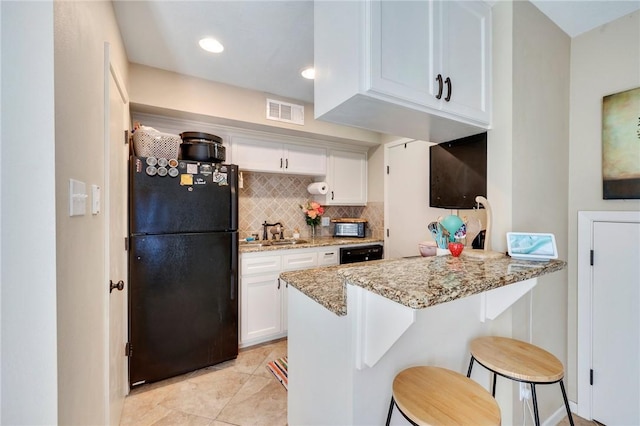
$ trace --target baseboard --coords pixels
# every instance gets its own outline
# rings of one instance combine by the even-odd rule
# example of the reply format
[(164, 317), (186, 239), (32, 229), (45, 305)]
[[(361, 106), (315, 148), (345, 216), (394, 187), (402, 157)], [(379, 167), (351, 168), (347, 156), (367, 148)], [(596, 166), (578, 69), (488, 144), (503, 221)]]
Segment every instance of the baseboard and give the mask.
[(239, 349), (244, 349), (251, 348), (258, 345), (274, 343), (277, 341), (282, 340), (287, 337), (287, 333), (283, 332), (276, 335), (271, 335), (271, 336), (252, 339), (239, 343)]
[(569, 399), (569, 404), (571, 412), (573, 413), (577, 413), (578, 411), (577, 403), (570, 400)]
[[(542, 423), (542, 426), (556, 426), (566, 415), (566, 410), (563, 404), (561, 407)], [(577, 413), (577, 405), (574, 401), (569, 401), (569, 407), (572, 413)]]

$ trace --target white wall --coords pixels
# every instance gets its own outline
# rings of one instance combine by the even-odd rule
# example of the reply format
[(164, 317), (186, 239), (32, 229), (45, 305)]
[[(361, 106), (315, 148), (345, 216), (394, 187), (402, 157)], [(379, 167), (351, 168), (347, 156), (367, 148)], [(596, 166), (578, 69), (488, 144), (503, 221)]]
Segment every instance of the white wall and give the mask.
[(496, 251), (506, 251), (505, 234), (512, 229), (512, 205), (511, 201), (512, 187), (512, 155), (513, 63), (513, 5), (510, 1), (496, 2), (492, 9), (492, 129), (488, 132), (487, 151), (487, 199), (491, 205), (493, 213), (492, 222), (491, 248)]
[[(567, 260), (568, 225), (567, 220), (569, 143), (569, 76), (570, 38), (541, 12), (529, 2), (514, 2), (513, 83), (513, 177), (512, 186), (513, 231), (550, 232), (556, 236), (559, 258)], [(567, 366), (567, 269), (540, 278), (538, 286), (514, 308), (514, 337), (529, 341), (550, 351)], [(541, 418), (547, 418), (564, 405), (557, 385), (538, 387), (538, 400)]]
[[(0, 424), (2, 417), (2, 325), (2, 288), (1, 284), (2, 280), (2, 265), (3, 261), (2, 254), (2, 245), (0, 242)], [(2, 139), (2, 110), (4, 105), (2, 101), (2, 57), (1, 53), (2, 37), (2, 8), (0, 5), (0, 105), (3, 105), (0, 108), (0, 142)], [(2, 176), (0, 173), (0, 237), (2, 234)], [(2, 163), (2, 150), (0, 147), (0, 166)]]
[(583, 210), (605, 211), (640, 210), (640, 200), (602, 200), (602, 152), (601, 147), (602, 97), (633, 88), (640, 87), (640, 12), (636, 12), (610, 23), (573, 38), (571, 44), (570, 123), (569, 184), (568, 204), (569, 286), (568, 310), (569, 354), (569, 385), (568, 390), (570, 398), (575, 399), (577, 392), (576, 366), (577, 359), (577, 212)]
[(54, 103), (54, 90), (53, 1), (35, 2), (1, 2), (2, 60), (1, 102), (2, 142), (0, 150), (1, 214), (1, 328), (1, 423), (8, 425), (57, 424), (56, 305), (56, 243), (54, 185), (55, 178)]
[[(567, 259), (567, 226), (568, 164), (569, 70), (570, 38), (529, 2), (497, 2), (493, 7), (493, 59), (492, 80), (493, 106), (492, 127), (488, 140), (488, 199), (493, 209), (492, 249), (496, 251), (506, 251), (506, 231), (551, 232), (556, 235), (561, 259)], [(531, 342), (552, 352), (566, 364), (566, 299), (567, 287), (566, 270), (540, 278), (537, 287), (512, 307), (512, 337)], [(541, 419), (547, 419), (563, 404), (557, 388), (543, 387), (538, 392)], [(522, 422), (522, 405), (515, 396), (513, 417), (504, 421)]]
[(384, 175), (385, 171), (384, 156), (384, 146), (382, 145), (369, 148), (368, 155), (368, 202), (384, 202)]
[(268, 120), (265, 116), (267, 97), (298, 104), (301, 102), (264, 93), (179, 74), (137, 64), (130, 64), (130, 94), (132, 109), (142, 112), (148, 112), (180, 118), (185, 118), (225, 125), (321, 139), (338, 141), (344, 139), (367, 145), (380, 144), (380, 134), (372, 131), (333, 124), (314, 119), (313, 104), (305, 104), (305, 122), (303, 126)]
[(89, 212), (85, 216), (68, 217), (68, 183), (70, 178), (86, 182), (88, 189), (92, 183), (105, 188), (104, 150), (104, 42), (111, 42), (111, 57), (126, 85), (128, 65), (111, 2), (99, 1), (56, 1), (55, 6), (55, 51), (56, 177), (58, 320), (59, 424), (93, 425), (104, 424), (107, 418), (108, 384), (107, 344), (108, 332), (107, 316), (108, 300), (108, 285), (105, 281), (104, 246), (104, 214), (93, 215)]

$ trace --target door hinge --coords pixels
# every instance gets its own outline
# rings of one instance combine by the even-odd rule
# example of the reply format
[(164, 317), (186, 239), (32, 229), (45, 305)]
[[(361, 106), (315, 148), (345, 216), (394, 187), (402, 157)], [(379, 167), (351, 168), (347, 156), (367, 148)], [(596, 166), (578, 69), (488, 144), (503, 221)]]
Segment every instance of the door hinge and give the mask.
[(124, 240), (125, 251), (128, 251), (129, 249), (129, 242), (128, 237), (125, 237)]
[(390, 170), (389, 166), (386, 166), (386, 172), (388, 176)]
[(590, 266), (593, 266), (594, 264), (594, 250), (590, 250)]
[(590, 369), (590, 385), (593, 385), (593, 369)]
[(129, 142), (130, 141), (129, 130), (124, 130), (124, 142), (126, 146)]
[(128, 341), (125, 345), (125, 356), (127, 357), (131, 357), (133, 353), (133, 347), (131, 343), (129, 342)]

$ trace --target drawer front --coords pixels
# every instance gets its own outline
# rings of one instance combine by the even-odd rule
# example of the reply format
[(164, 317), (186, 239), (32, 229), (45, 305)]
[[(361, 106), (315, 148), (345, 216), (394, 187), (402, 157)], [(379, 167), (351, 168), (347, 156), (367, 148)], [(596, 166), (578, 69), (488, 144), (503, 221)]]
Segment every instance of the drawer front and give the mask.
[(312, 268), (317, 266), (317, 259), (318, 257), (316, 252), (309, 252), (307, 253), (287, 254), (282, 256), (282, 270), (286, 271), (303, 269)]
[(269, 272), (279, 272), (281, 267), (281, 256), (259, 256), (261, 257), (243, 258), (241, 260), (241, 275), (257, 274)]
[(318, 266), (326, 266), (337, 265), (339, 262), (339, 248), (335, 247), (331, 249), (324, 249), (318, 252)]

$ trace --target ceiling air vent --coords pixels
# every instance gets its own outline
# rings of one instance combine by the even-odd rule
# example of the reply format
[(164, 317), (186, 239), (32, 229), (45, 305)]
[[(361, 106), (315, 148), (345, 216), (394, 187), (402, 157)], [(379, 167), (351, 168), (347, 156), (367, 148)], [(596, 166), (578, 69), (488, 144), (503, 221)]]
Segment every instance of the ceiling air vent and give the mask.
[(283, 102), (270, 99), (267, 99), (267, 107), (266, 118), (272, 120), (301, 125), (304, 125), (304, 106), (300, 105)]

